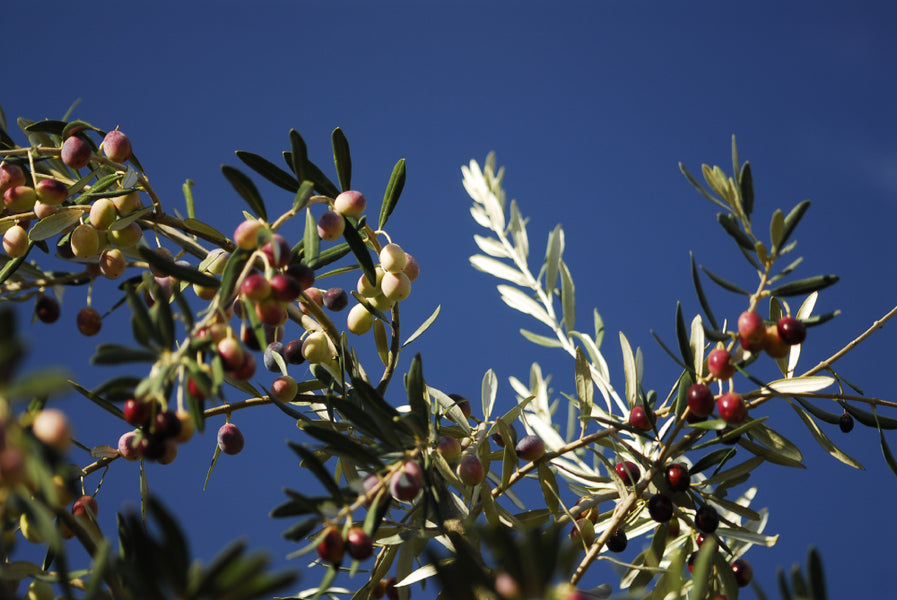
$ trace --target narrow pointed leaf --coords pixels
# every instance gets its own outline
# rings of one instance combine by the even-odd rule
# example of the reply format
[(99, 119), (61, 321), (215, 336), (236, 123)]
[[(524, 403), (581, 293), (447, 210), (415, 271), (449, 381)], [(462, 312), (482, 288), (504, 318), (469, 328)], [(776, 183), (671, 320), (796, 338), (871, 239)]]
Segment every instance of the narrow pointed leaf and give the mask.
[(737, 220), (733, 215), (726, 213), (717, 213), (717, 219), (720, 224), (729, 235), (734, 238), (739, 245), (746, 250), (751, 251), (755, 251), (755, 244), (750, 238), (740, 227)]
[(537, 468), (540, 487), (541, 487), (546, 506), (552, 514), (557, 514), (559, 510), (559, 490), (557, 481), (555, 476), (549, 465), (546, 461), (540, 461)]
[(811, 402), (802, 399), (798, 397), (792, 398), (799, 403), (801, 407), (813, 416), (829, 424), (838, 425), (840, 422), (840, 415), (823, 410)]
[(691, 274), (694, 287), (700, 304), (709, 322), (713, 329), (719, 329), (719, 327), (708, 302), (702, 286), (696, 264), (694, 258), (694, 254), (690, 252)]
[(559, 265), (564, 248), (564, 233), (560, 223), (552, 231), (549, 235), (545, 258), (545, 287), (546, 291), (553, 291), (556, 285), (557, 277), (559, 269)]
[(691, 348), (687, 329), (682, 310), (681, 303), (677, 301), (675, 317), (676, 321), (675, 325), (678, 345), (683, 363), (691, 368), (696, 359)]
[(784, 234), (785, 221), (783, 212), (778, 208), (772, 215), (770, 225), (770, 238), (772, 245), (773, 252), (776, 252), (781, 245)]
[(422, 433), (427, 430), (430, 413), (429, 405), (424, 390), (425, 386), (422, 371), (421, 356), (419, 353), (414, 356), (406, 378), (406, 386), (411, 412), (419, 427)]
[(627, 402), (630, 409), (635, 406), (638, 392), (638, 387), (637, 372), (635, 358), (628, 340), (621, 331), (619, 334), (623, 360), (624, 366), (625, 386)]
[(575, 287), (571, 276), (565, 263), (561, 259), (560, 264), (561, 286), (561, 298), (563, 319), (565, 328), (568, 333), (575, 329), (576, 307), (575, 309)]
[(429, 317), (414, 331), (402, 345), (401, 348), (404, 348), (425, 333), (435, 321), (440, 313), (441, 305), (439, 305)]
[(226, 165), (222, 165), (221, 170), (224, 175), (239, 194), (249, 206), (255, 215), (263, 220), (267, 221), (267, 213), (262, 199), (255, 185), (250, 178), (236, 168)]
[(591, 417), (593, 401), (594, 388), (588, 361), (581, 347), (577, 345), (575, 360), (575, 380), (577, 395), (579, 402), (580, 419), (584, 431)]
[(484, 375), (481, 388), (481, 400), (484, 420), (489, 420), (491, 416), (493, 407), (497, 396), (497, 390), (498, 382), (495, 372), (490, 368)]
[(383, 202), (379, 216), (378, 224), (378, 228), (382, 229), (388, 220), (398, 201), (404, 187), (405, 181), (405, 159), (401, 158), (395, 165), (386, 189)]
[(525, 275), (512, 266), (492, 258), (482, 255), (472, 255), (469, 260), (471, 264), (475, 269), (521, 286), (527, 286), (529, 282)]
[(347, 222), (344, 231), (344, 238), (349, 245), (352, 252), (358, 261), (366, 278), (372, 282), (378, 281), (373, 261), (371, 257), (371, 252), (365, 244), (358, 232), (353, 225)]
[(818, 291), (839, 281), (839, 277), (835, 275), (820, 275), (787, 283), (769, 290), (769, 294), (780, 297), (786, 297), (807, 294)]
[(554, 322), (542, 306), (524, 292), (516, 288), (505, 285), (496, 286), (501, 294), (501, 299), (510, 307), (529, 315), (533, 317), (552, 328), (554, 328)]
[(804, 411), (789, 402), (789, 403), (804, 423), (814, 438), (821, 447), (835, 458), (847, 465), (860, 470), (865, 470), (862, 464), (839, 449), (825, 434), (811, 417)]
[(295, 442), (288, 441), (289, 446), (301, 459), (303, 468), (307, 469), (313, 475), (322, 483), (331, 495), (335, 502), (342, 505), (342, 493), (328, 470), (312, 451)]
[(564, 345), (556, 338), (552, 338), (536, 334), (524, 329), (520, 329), (519, 331), (521, 335), (529, 341), (541, 346), (552, 348), (560, 348)]
[(158, 358), (158, 354), (154, 351), (132, 348), (116, 344), (109, 343), (105, 343), (97, 346), (95, 353), (90, 360), (91, 364), (121, 364), (131, 362), (155, 362)]
[(856, 407), (842, 400), (838, 400), (839, 404), (852, 416), (863, 425), (870, 427), (876, 427), (889, 430), (897, 429), (897, 419), (875, 414)]
[(188, 218), (183, 221), (187, 231), (209, 241), (219, 245), (223, 245), (227, 242), (227, 238), (221, 232), (204, 222), (193, 218)]
[(303, 181), (296, 192), (292, 207), (293, 212), (297, 214), (307, 207), (314, 190), (314, 184), (310, 181)]
[(803, 394), (816, 392), (831, 386), (835, 381), (834, 377), (824, 376), (810, 376), (806, 377), (797, 377), (785, 379), (781, 379), (768, 383), (765, 387), (783, 395), (788, 394)]
[(267, 180), (281, 188), (294, 193), (299, 189), (299, 183), (295, 177), (261, 156), (251, 152), (238, 150), (236, 153), (237, 157), (245, 164)]
[(308, 165), (307, 147), (301, 136), (295, 129), (291, 129), (289, 133), (291, 149), (288, 162), (299, 181), (313, 180)]
[(713, 203), (724, 209), (729, 210), (728, 205), (711, 195), (691, 174), (681, 161), (679, 165), (680, 170), (686, 178), (700, 194)]
[(99, 406), (108, 412), (120, 419), (124, 419), (122, 410), (115, 404), (104, 398), (98, 394), (83, 387), (73, 381), (69, 380), (68, 382), (74, 389)]
[(780, 247), (785, 245), (796, 227), (806, 212), (810, 205), (809, 199), (801, 202), (793, 208), (785, 218), (782, 236), (780, 243)]
[(306, 264), (312, 264), (316, 259), (320, 251), (320, 239), (317, 232), (316, 222), (312, 214), (311, 210), (306, 210), (306, 215), (303, 242), (304, 253), (303, 260)]
[(813, 600), (826, 600), (828, 599), (823, 568), (821, 558), (815, 547), (810, 547), (808, 552), (807, 569), (808, 583)]
[(79, 221), (84, 212), (77, 208), (63, 208), (55, 213), (42, 219), (31, 228), (28, 233), (28, 238), (34, 242), (48, 239), (64, 231)]
[(218, 288), (220, 284), (219, 280), (215, 277), (207, 273), (204, 273), (194, 268), (179, 265), (148, 248), (142, 246), (137, 249), (140, 255), (146, 262), (155, 267), (165, 274), (190, 283), (194, 283), (205, 287)]
[(714, 283), (732, 292), (747, 296), (750, 296), (750, 293), (738, 286), (713, 273), (701, 265), (701, 268)]
[(739, 185), (741, 190), (742, 204), (745, 215), (749, 217), (753, 211), (754, 203), (754, 189), (752, 175), (752, 170), (749, 162), (745, 162), (742, 166), (739, 175)]
[(349, 145), (345, 135), (340, 128), (336, 128), (332, 133), (331, 138), (333, 150), (334, 162), (338, 177), (340, 187), (343, 192), (351, 189), (351, 178), (352, 166)]

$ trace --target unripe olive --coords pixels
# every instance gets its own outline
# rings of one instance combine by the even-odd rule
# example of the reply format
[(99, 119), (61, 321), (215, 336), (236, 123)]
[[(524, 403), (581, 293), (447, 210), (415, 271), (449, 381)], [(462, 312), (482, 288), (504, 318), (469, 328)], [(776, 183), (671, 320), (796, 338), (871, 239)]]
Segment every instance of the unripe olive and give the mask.
[(362, 335), (368, 332), (371, 328), (375, 319), (374, 315), (368, 311), (364, 305), (360, 304), (356, 304), (349, 312), (347, 318), (347, 329), (352, 333), (358, 335)]
[(379, 285), (382, 278), (383, 272), (382, 268), (377, 267), (376, 271), (377, 279), (376, 284), (372, 284), (365, 276), (364, 274), (360, 275), (356, 287), (358, 293), (367, 298), (375, 297), (381, 293)]
[(135, 190), (125, 195), (114, 197), (111, 200), (119, 215), (123, 217), (133, 213), (143, 207), (138, 191)]
[(25, 596), (25, 600), (53, 600), (55, 597), (55, 593), (51, 584), (45, 581), (34, 579), (29, 585)]
[(204, 269), (209, 273), (215, 275), (221, 275), (224, 271), (227, 261), (231, 254), (220, 248), (215, 248), (210, 251), (207, 256), (207, 261)]
[(354, 190), (349, 190), (341, 193), (334, 199), (334, 210), (339, 213), (348, 217), (352, 217), (356, 218), (362, 215), (366, 207), (366, 200), (363, 194)]
[(25, 184), (26, 178), (23, 170), (19, 165), (11, 164), (0, 165), (0, 193), (11, 187), (19, 186)]
[(290, 376), (281, 376), (273, 381), (271, 387), (271, 396), (282, 402), (290, 402), (294, 400), (298, 391), (298, 385), (295, 379)]
[(89, 214), (90, 220), (90, 224), (99, 230), (105, 230), (117, 219), (117, 212), (114, 204), (110, 198), (100, 198), (93, 203)]
[(3, 235), (3, 247), (5, 252), (12, 258), (17, 258), (23, 256), (27, 250), (29, 241), (27, 232), (20, 224), (15, 224), (7, 230)]
[(19, 523), (20, 531), (26, 540), (32, 543), (38, 544), (43, 542), (44, 540), (38, 530), (33, 518), (27, 513), (22, 513), (19, 519)]
[(98, 264), (103, 275), (109, 279), (115, 279), (121, 276), (125, 271), (127, 266), (125, 258), (120, 249), (114, 248), (108, 248), (101, 253)]
[(126, 460), (133, 462), (139, 461), (142, 457), (140, 450), (139, 439), (139, 434), (134, 431), (129, 431), (120, 436), (117, 446), (120, 455)]
[(193, 436), (195, 432), (195, 425), (192, 417), (188, 410), (180, 409), (176, 411), (176, 416), (180, 422), (179, 432), (174, 440), (178, 443), (183, 443), (190, 440)]
[(33, 210), (35, 215), (38, 219), (42, 219), (46, 217), (50, 216), (59, 211), (59, 207), (57, 206), (46, 204), (38, 200), (34, 203)]
[(316, 229), (320, 238), (326, 241), (335, 241), (341, 237), (345, 228), (345, 221), (342, 215), (335, 211), (329, 210), (322, 215), (318, 220)]
[(246, 250), (255, 250), (258, 246), (258, 233), (265, 226), (259, 220), (246, 220), (239, 224), (235, 230), (233, 236), (235, 244), (240, 248)]
[(48, 446), (60, 452), (65, 450), (71, 442), (72, 436), (71, 427), (67, 416), (61, 410), (50, 408), (45, 408), (36, 415), (32, 424), (32, 431), (36, 438)]
[(770, 357), (778, 359), (787, 357), (790, 352), (790, 348), (781, 337), (776, 324), (772, 324), (767, 327), (766, 336), (766, 343), (764, 350)]
[(411, 294), (411, 283), (407, 276), (401, 272), (396, 273), (386, 272), (381, 281), (381, 290), (384, 296), (389, 300), (397, 302), (405, 299)]
[(326, 361), (330, 356), (329, 342), (324, 332), (316, 331), (308, 335), (303, 342), (302, 349), (302, 354), (308, 362), (314, 364)]
[(412, 283), (414, 281), (419, 277), (420, 267), (418, 263), (415, 258), (411, 255), (405, 251), (406, 262), (403, 271)]
[(93, 153), (90, 144), (83, 138), (76, 135), (72, 135), (65, 140), (61, 149), (61, 158), (64, 164), (73, 169), (80, 169), (84, 167), (89, 163)]
[(5, 206), (11, 214), (30, 212), (35, 204), (37, 198), (34, 188), (23, 185), (8, 188), (3, 194), (3, 201)]
[(132, 222), (124, 227), (117, 229), (113, 229), (107, 230), (106, 236), (108, 241), (113, 245), (120, 248), (129, 248), (135, 246), (139, 242), (142, 237), (142, 231), (140, 227), (137, 223)]
[(131, 143), (127, 136), (118, 130), (114, 130), (108, 132), (104, 138), (102, 145), (103, 150), (108, 159), (121, 164), (130, 158), (132, 151)]
[(100, 244), (99, 233), (92, 225), (84, 223), (77, 226), (72, 232), (70, 240), (74, 255), (79, 258), (89, 258), (94, 256), (98, 253)]
[(372, 307), (382, 312), (389, 313), (397, 302), (388, 298), (383, 294), (379, 294), (369, 299), (369, 301)]
[(394, 243), (389, 243), (381, 249), (379, 255), (380, 265), (386, 272), (393, 273), (398, 273), (402, 272), (406, 265), (406, 257), (405, 253), (399, 245)]
[(44, 179), (37, 182), (35, 189), (38, 199), (45, 204), (55, 206), (61, 205), (68, 195), (67, 187), (60, 181), (53, 179)]

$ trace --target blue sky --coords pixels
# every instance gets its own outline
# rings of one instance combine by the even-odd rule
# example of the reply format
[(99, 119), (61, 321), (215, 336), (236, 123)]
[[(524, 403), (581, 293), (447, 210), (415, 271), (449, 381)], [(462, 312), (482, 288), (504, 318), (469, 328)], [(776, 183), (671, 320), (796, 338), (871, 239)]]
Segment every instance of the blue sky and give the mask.
[[(543, 3), (282, 2), (158, 3), (146, 8), (101, 2), (61, 8), (25, 3), (8, 15), (0, 102), (8, 117), (57, 118), (79, 97), (75, 115), (108, 130), (118, 125), (130, 136), (154, 186), (169, 206), (183, 207), (181, 184), (193, 179), (199, 216), (229, 234), (245, 208), (219, 172), (221, 163), (238, 165), (233, 150), (249, 150), (274, 159), (288, 147), (288, 129), (300, 130), (316, 163), (328, 166), (332, 128), (342, 127), (353, 150), (353, 184), (377, 206), (395, 161), (406, 157), (408, 174), (404, 194), (390, 225), (393, 238), (418, 259), (423, 273), (402, 315), (406, 323), (419, 323), (439, 304), (443, 312), (433, 329), (417, 343), (429, 384), (476, 398), (485, 369), (494, 368), (502, 385), (499, 403), (512, 401), (508, 376), (525, 377), (533, 360), (554, 375), (554, 391), (572, 392), (572, 365), (566, 357), (522, 342), (517, 331), (536, 324), (502, 305), (492, 279), (468, 266), (477, 228), (461, 183), (460, 166), (493, 150), (506, 169), (505, 188), (528, 218), (533, 261), (539, 261), (548, 231), (562, 223), (581, 316), (597, 306), (609, 330), (604, 354), (621, 384), (623, 371), (615, 332), (621, 330), (646, 353), (646, 385), (665, 391), (679, 373), (649, 335), (650, 328), (672, 341), (675, 301), (681, 300), (687, 316), (699, 311), (689, 277), (688, 251), (694, 250), (698, 262), (733, 279), (750, 283), (751, 271), (715, 222), (715, 209), (694, 192), (677, 170), (681, 160), (696, 174), (704, 162), (730, 169), (730, 135), (737, 135), (741, 160), (751, 160), (757, 192), (757, 222), (808, 197), (814, 202), (797, 235), (803, 276), (832, 271), (843, 279), (819, 298), (819, 311), (843, 310), (841, 318), (810, 333), (805, 366), (845, 344), (893, 306), (897, 297), (895, 222), (897, 218), (896, 9), (893, 3), (755, 3), (745, 5), (584, 2)], [(768, 407), (774, 425), (803, 447), (807, 471), (768, 466), (751, 478), (761, 487), (756, 505), (773, 507), (768, 531), (782, 534), (778, 546), (749, 553), (760, 583), (773, 598), (775, 568), (803, 560), (809, 544), (818, 545), (828, 568), (831, 597), (872, 595), (890, 582), (886, 553), (897, 530), (888, 517), (897, 481), (884, 464), (875, 432), (859, 427), (849, 436), (826, 430), (844, 449), (867, 466), (857, 473), (825, 455), (790, 411)], [(219, 461), (207, 492), (200, 491), (214, 442), (211, 433), (183, 448), (175, 465), (149, 468), (150, 484), (169, 491), (169, 502), (191, 527), (196, 554), (207, 559), (226, 541), (243, 534), (282, 563), (292, 546), (278, 538), (286, 523), (267, 520), (267, 511), (281, 500), (281, 486), (301, 487), (300, 471), (281, 439), (299, 439), (294, 427), (273, 409), (239, 416), (248, 441), (245, 453)], [(893, 398), (896, 389), (889, 364), (895, 339), (892, 324), (838, 364), (840, 372), (876, 397)], [(63, 355), (74, 371), (83, 370), (92, 342), (68, 335), (84, 292), (73, 288), (65, 297), (63, 320), (53, 328), (36, 329), (32, 362)], [(104, 482), (108, 524), (120, 498), (137, 496), (137, 470), (117, 463)], [(120, 426), (92, 414), (82, 428), (89, 443), (114, 443)], [(745, 308), (732, 294), (713, 293), (718, 312), (734, 318)], [(292, 201), (277, 189), (259, 185), (270, 206)], [(308, 573), (302, 587), (313, 586), (320, 575)]]

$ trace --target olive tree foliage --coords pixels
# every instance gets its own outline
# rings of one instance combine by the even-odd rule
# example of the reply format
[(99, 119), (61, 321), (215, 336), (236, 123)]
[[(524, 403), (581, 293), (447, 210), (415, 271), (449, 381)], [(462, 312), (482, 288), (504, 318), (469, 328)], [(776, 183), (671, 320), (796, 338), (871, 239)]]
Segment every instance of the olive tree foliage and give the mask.
[[(763, 412), (772, 399), (790, 405), (824, 451), (851, 467), (862, 467), (829, 439), (825, 428), (860, 425), (877, 430), (886, 462), (897, 470), (883, 430), (897, 428), (897, 419), (879, 413), (897, 404), (866, 396), (833, 368), (838, 359), (872, 333), (871, 329), (811, 368), (799, 365), (802, 341), (837, 313), (815, 314), (817, 296), (838, 277), (828, 274), (797, 277), (794, 234), (810, 203), (755, 219), (751, 164), (739, 161), (733, 137), (732, 175), (704, 164), (702, 183), (680, 164), (686, 179), (720, 211), (716, 219), (758, 276), (739, 283), (691, 263), (691, 274), (702, 314), (687, 316), (677, 302), (674, 327), (654, 336), (682, 371), (676, 381), (646, 383), (641, 352), (620, 332), (607, 359), (604, 323), (597, 311), (577, 314), (574, 278), (563, 258), (565, 233), (559, 225), (549, 234), (544, 256), (533, 257), (523, 214), (515, 201), (507, 201), (494, 155), (461, 168), (481, 253), (471, 257), (472, 267), (501, 279), (498, 291), (504, 303), (534, 320), (524, 339), (569, 355), (570, 368), (556, 396), (538, 363), (529, 364), (529, 381), (509, 378), (517, 403), (501, 415), (495, 410), (500, 377), (486, 369), (479, 400), (451, 394), (427, 383), (421, 355), (414, 356), (406, 373), (396, 373), (400, 355), (437, 320), (439, 309), (410, 332), (399, 316), (420, 268), (385, 229), (405, 186), (405, 160), (397, 161), (377, 212), (351, 186), (352, 158), (342, 130), (332, 132), (335, 183), (308, 156), (303, 138), (293, 129), (279, 161), (238, 150), (241, 167), (223, 166), (222, 173), (248, 206), (230, 238), (198, 219), (188, 181), (184, 201), (159, 197), (125, 135), (76, 120), (17, 120), (25, 141), (17, 144), (0, 113), (0, 184), (4, 199), (0, 300), (34, 304), (36, 320), (53, 322), (66, 286), (88, 286), (88, 304), (77, 315), (82, 334), (95, 335), (105, 316), (88, 305), (99, 292), (131, 320), (116, 342), (98, 344), (91, 363), (125, 365), (129, 371), (90, 389), (57, 368), (19, 374), (23, 335), (8, 307), (0, 311), (0, 585), (5, 595), (128, 598), (382, 597), (408, 599), (420, 585), (451, 599), (582, 598), (734, 598), (751, 580), (750, 549), (775, 544), (778, 536), (766, 530), (769, 510), (754, 504), (758, 489), (745, 484), (754, 470), (773, 464), (802, 467), (803, 454)], [(192, 561), (183, 530), (145, 483), (145, 461), (170, 462), (196, 429), (220, 427), (207, 481), (221, 453), (238, 453), (244, 444), (234, 414), (273, 403), (302, 430), (289, 445), (313, 482), (301, 491), (288, 489), (270, 517), (283, 520), (285, 537), (296, 542), (303, 573), (270, 571), (265, 557), (235, 542), (207, 565)], [(140, 512), (119, 514), (117, 532), (100, 531), (88, 477), (138, 462)], [(123, 421), (119, 445), (90, 447), (70, 438), (66, 416), (52, 406), (59, 393), (78, 393)], [(820, 561), (812, 551), (806, 569), (779, 580), (783, 598), (826, 598)], [(703, 287), (708, 282), (735, 293), (742, 303), (735, 313), (711, 308)], [(583, 576), (601, 560), (614, 564), (620, 579), (582, 590)], [(365, 365), (352, 346), (359, 336), (373, 336), (378, 353)], [(351, 293), (313, 287), (335, 275), (358, 281)], [(263, 201), (252, 177), (261, 177), (284, 191), (276, 201)], [(23, 543), (46, 548), (41, 565), (17, 557)], [(73, 466), (72, 443), (90, 452), (91, 462)], [(279, 230), (298, 219), (301, 239), (284, 239)], [(85, 548), (89, 564), (72, 564), (72, 544)], [(780, 376), (763, 379), (764, 366), (774, 365)], [(623, 375), (610, 372), (621, 352)]]

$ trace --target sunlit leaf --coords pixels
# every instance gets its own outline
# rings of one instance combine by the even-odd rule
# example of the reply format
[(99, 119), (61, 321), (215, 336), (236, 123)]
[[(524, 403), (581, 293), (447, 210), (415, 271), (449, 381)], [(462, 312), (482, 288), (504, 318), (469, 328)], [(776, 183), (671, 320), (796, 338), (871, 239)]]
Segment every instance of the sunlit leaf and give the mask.
[(552, 328), (554, 327), (553, 321), (543, 307), (533, 299), (520, 290), (506, 285), (498, 285), (498, 289), (501, 295), (501, 299), (510, 307), (529, 315), (533, 317)]
[(573, 331), (575, 327), (576, 308), (575, 307), (575, 287), (569, 270), (562, 259), (560, 262), (561, 288), (561, 298), (563, 319), (565, 328), (568, 332)]
[(489, 420), (491, 416), (493, 407), (497, 396), (497, 390), (498, 382), (494, 371), (490, 368), (484, 375), (481, 388), (481, 396), (483, 415), (483, 420)]
[(39, 221), (29, 230), (28, 235), (32, 241), (39, 241), (48, 239), (66, 230), (80, 221), (81, 216), (85, 213), (83, 210), (76, 208), (62, 208), (55, 213), (43, 218)]
[(564, 232), (560, 224), (553, 229), (548, 238), (545, 260), (545, 289), (549, 291), (554, 290), (556, 283), (559, 269), (559, 265), (564, 248)]
[(776, 380), (765, 385), (765, 387), (771, 389), (777, 393), (784, 395), (813, 393), (826, 388), (833, 384), (836, 380), (832, 377), (826, 376), (807, 376)]
[(504, 279), (521, 286), (528, 286), (529, 282), (525, 275), (515, 268), (493, 258), (482, 255), (472, 255), (469, 260), (472, 266), (476, 269), (502, 279)]

